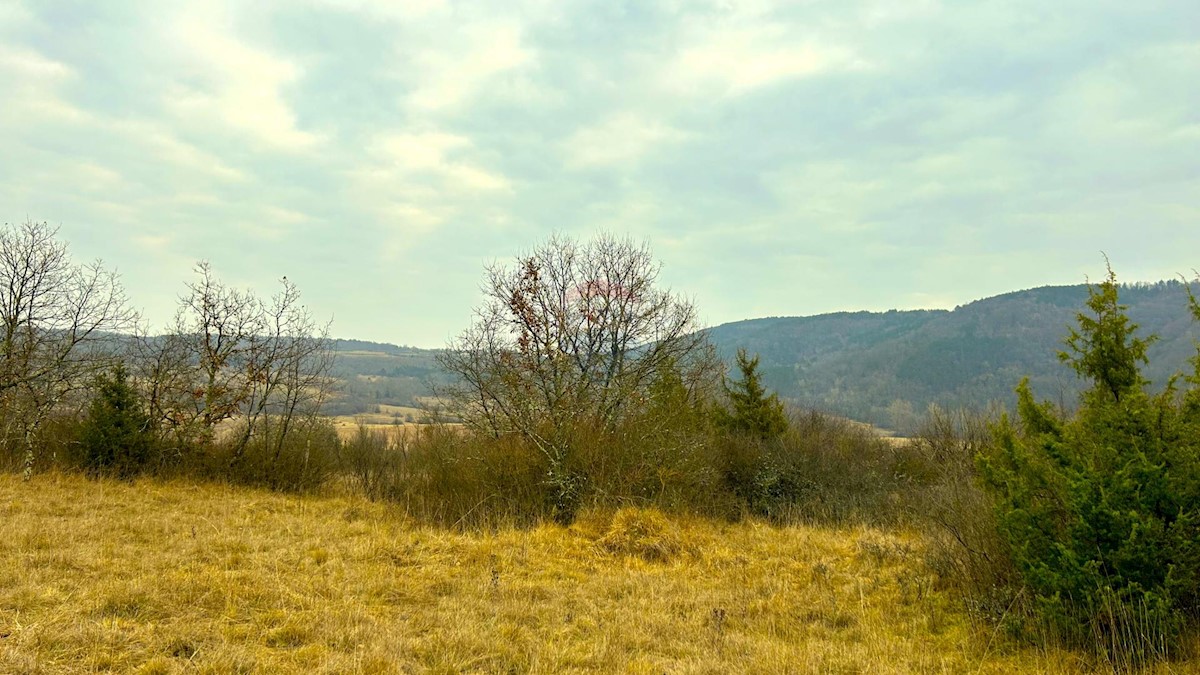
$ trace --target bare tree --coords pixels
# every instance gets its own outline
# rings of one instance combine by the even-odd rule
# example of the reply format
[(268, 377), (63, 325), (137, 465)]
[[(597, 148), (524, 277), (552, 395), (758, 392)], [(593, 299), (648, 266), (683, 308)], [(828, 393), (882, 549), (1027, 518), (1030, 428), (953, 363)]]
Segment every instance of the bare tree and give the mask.
[(24, 447), (24, 472), (28, 479), (37, 458), (35, 436), (45, 419), (73, 393), (86, 386), (93, 376), (112, 365), (115, 358), (115, 333), (127, 330), (136, 323), (137, 313), (130, 308), (117, 274), (104, 268), (100, 261), (82, 265), (74, 264), (66, 243), (57, 239), (57, 229), (42, 223), (27, 222), (15, 227), (6, 225), (0, 233), (0, 368), (0, 411), (3, 415), (4, 439), (9, 446), (18, 440)]
[(182, 444), (211, 442), (220, 423), (237, 418), (242, 424), (232, 440), (232, 462), (239, 462), (255, 433), (266, 434), (276, 446), (276, 458), (296, 418), (315, 415), (332, 391), (333, 344), (328, 335), (328, 324), (319, 326), (301, 302), (298, 287), (283, 277), (280, 291), (266, 302), (250, 292), (229, 287), (216, 279), (209, 264), (201, 261), (195, 269), (200, 279), (188, 285), (169, 335), (142, 340), (141, 374), (154, 417), (180, 438)]
[(235, 461), (240, 457), (255, 430), (260, 430), (272, 447), (271, 464), (277, 462), (294, 423), (299, 419), (316, 416), (332, 391), (333, 343), (329, 336), (329, 324), (318, 325), (304, 306), (300, 304), (300, 294), (296, 286), (285, 278), (281, 280), (282, 289), (266, 304), (261, 304), (261, 319), (264, 330), (250, 339), (250, 357), (247, 367), (249, 393), (245, 409), (245, 425), (235, 447)]
[(472, 426), (492, 434), (519, 433), (534, 441), (553, 463), (560, 461), (573, 429), (582, 424), (611, 426), (643, 401), (649, 386), (664, 367), (678, 368), (688, 386), (698, 387), (710, 382), (720, 366), (704, 333), (700, 330), (692, 303), (656, 286), (660, 268), (646, 245), (604, 234), (582, 245), (566, 237), (553, 237), (509, 266), (493, 265), (487, 269), (484, 287), (485, 303), (477, 309), (475, 321), (438, 359), (459, 381), (444, 393), (455, 413)]

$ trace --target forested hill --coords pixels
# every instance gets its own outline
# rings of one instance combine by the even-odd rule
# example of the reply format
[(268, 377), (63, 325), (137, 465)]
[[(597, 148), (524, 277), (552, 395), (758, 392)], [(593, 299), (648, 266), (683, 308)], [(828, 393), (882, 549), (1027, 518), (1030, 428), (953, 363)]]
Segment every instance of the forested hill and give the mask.
[[(1039, 397), (1071, 404), (1080, 389), (1075, 373), (1057, 359), (1064, 337), (1087, 298), (1086, 285), (1041, 288), (1005, 294), (948, 310), (834, 313), (819, 316), (763, 318), (724, 324), (709, 331), (722, 356), (730, 360), (739, 346), (759, 354), (766, 384), (792, 402), (905, 432), (917, 424), (931, 402), (946, 407), (984, 408), (993, 400), (1007, 405), (1014, 402), (1013, 387), (1028, 374)], [(374, 411), (378, 405), (411, 406), (430, 391), (431, 384), (444, 378), (433, 359), (438, 351), (351, 340), (338, 340), (337, 374), (344, 384), (329, 411), (335, 415)], [(1121, 287), (1121, 299), (1143, 334), (1155, 333), (1161, 337), (1150, 349), (1151, 363), (1146, 375), (1160, 387), (1172, 373), (1186, 368), (1200, 334), (1187, 311), (1185, 287), (1177, 281)]]
[[(1038, 397), (1072, 404), (1081, 386), (1073, 371), (1056, 358), (1066, 335), (1087, 298), (1086, 285), (1035, 288), (985, 299), (949, 311), (939, 310), (839, 313), (808, 317), (784, 317), (747, 320), (714, 327), (709, 333), (723, 356), (730, 359), (739, 346), (759, 354), (766, 384), (796, 404), (819, 408), (900, 431), (909, 431), (932, 402), (945, 407), (984, 407), (994, 400), (1009, 406), (1015, 399), (1012, 388), (1027, 374)], [(1141, 335), (1157, 334), (1160, 340), (1151, 346), (1147, 377), (1161, 387), (1172, 373), (1188, 368), (1200, 333), (1187, 310), (1186, 290), (1179, 281), (1122, 286), (1121, 297)]]

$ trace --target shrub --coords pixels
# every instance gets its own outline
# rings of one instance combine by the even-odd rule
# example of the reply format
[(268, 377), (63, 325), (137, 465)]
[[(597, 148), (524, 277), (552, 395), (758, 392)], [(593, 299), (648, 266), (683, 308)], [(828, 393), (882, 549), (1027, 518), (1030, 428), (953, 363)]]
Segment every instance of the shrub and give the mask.
[(655, 505), (661, 508), (709, 512), (723, 503), (720, 477), (714, 456), (711, 429), (706, 411), (708, 403), (706, 396), (687, 386), (679, 371), (669, 363), (656, 374), (640, 406), (617, 424), (608, 428), (593, 427), (575, 434), (569, 470), (579, 479), (581, 505), (614, 506), (625, 504)]
[(360, 420), (352, 437), (340, 443), (339, 464), (361, 493), (373, 500), (386, 499), (398, 493), (401, 489), (402, 471), (407, 450), (408, 434), (393, 435), (382, 429), (372, 429)]
[[(235, 440), (218, 442), (211, 448), (208, 458), (208, 472), (215, 478), (226, 479), (236, 483), (261, 486), (276, 490), (291, 492), (310, 492), (322, 487), (338, 468), (338, 455), (340, 443), (336, 430), (328, 418), (308, 417), (291, 420), (286, 429), (279, 418), (264, 416), (255, 421), (245, 445)], [(238, 428), (232, 436), (239, 438), (244, 437), (244, 430)]]
[(721, 472), (727, 489), (738, 497), (750, 514), (780, 521), (865, 522), (875, 524), (894, 523), (908, 518), (926, 486), (933, 480), (929, 462), (907, 445), (883, 438), (866, 426), (814, 411), (804, 411), (791, 414), (787, 432), (774, 440), (766, 441), (743, 434), (726, 434), (718, 440)]
[(100, 376), (96, 382), (96, 392), (80, 431), (80, 442), (84, 467), (91, 474), (130, 478), (150, 469), (156, 453), (155, 437), (151, 421), (137, 392), (130, 383), (124, 366), (116, 366), (110, 374)]
[(1200, 435), (1200, 420), (1181, 404), (1173, 383), (1162, 394), (1150, 396), (1140, 372), (1151, 339), (1138, 338), (1119, 301), (1116, 280), (1110, 269), (1107, 280), (1090, 290), (1087, 313), (1081, 313), (1061, 357), (1091, 382), (1075, 417), (1066, 417), (1049, 404), (1036, 402), (1026, 380), (1018, 388), (1017, 423), (1004, 418), (996, 428), (996, 442), (979, 456), (979, 467), (984, 485), (995, 501), (998, 527), (1040, 618), (1061, 638), (1083, 644), (1099, 644), (1113, 660), (1154, 656), (1178, 644), (1178, 633), (1188, 619), (1197, 615), (1200, 583), (1200, 474), (1197, 470), (1197, 439)]
[(932, 405), (905, 453), (909, 457), (900, 463), (900, 470), (912, 479), (914, 490), (910, 506), (927, 531), (926, 561), (942, 583), (953, 584), (962, 592), (969, 611), (978, 618), (990, 621), (1008, 621), (1009, 614), (1021, 592), (1006, 543), (999, 533), (992, 502), (978, 480), (975, 458), (992, 443), (992, 421), (998, 416), (961, 411), (947, 411)]
[(529, 524), (551, 516), (553, 509), (545, 483), (547, 465), (544, 455), (517, 435), (495, 437), (448, 425), (427, 425), (409, 435), (395, 439), (389, 444), (374, 436), (351, 440), (352, 453), (357, 454), (359, 481), (373, 476), (376, 497), (398, 503), (411, 517), (448, 526), (489, 527), (504, 524)]

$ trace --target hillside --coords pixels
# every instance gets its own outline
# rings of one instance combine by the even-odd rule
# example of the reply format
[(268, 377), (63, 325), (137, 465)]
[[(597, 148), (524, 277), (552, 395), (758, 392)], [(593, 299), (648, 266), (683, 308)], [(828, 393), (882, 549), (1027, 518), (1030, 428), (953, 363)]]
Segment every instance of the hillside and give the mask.
[(339, 339), (334, 343), (337, 353), (334, 374), (341, 382), (339, 394), (324, 410), (329, 415), (347, 415), (375, 412), (379, 406), (414, 406), (422, 396), (428, 395), (443, 376), (434, 358), (439, 351), (348, 339)]
[[(1039, 396), (1070, 406), (1080, 389), (1076, 376), (1056, 355), (1064, 348), (1063, 340), (1087, 298), (1086, 285), (1036, 288), (984, 299), (947, 311), (907, 311), (842, 313), (808, 317), (764, 318), (727, 324), (711, 329), (711, 337), (724, 358), (731, 358), (739, 346), (760, 354), (765, 383), (796, 404), (819, 408), (885, 427), (909, 430), (929, 405), (982, 408), (994, 402), (1006, 405), (1014, 401), (1013, 388), (1027, 374)], [(1152, 347), (1147, 375), (1156, 386), (1162, 386), (1172, 373), (1186, 368), (1199, 333), (1186, 310), (1186, 289), (1176, 281), (1122, 287), (1121, 295), (1133, 321), (1140, 325), (1142, 335), (1153, 333), (1161, 338)]]
[[(710, 329), (710, 335), (723, 358), (730, 361), (740, 346), (759, 354), (766, 384), (796, 405), (817, 408), (902, 432), (911, 430), (929, 406), (983, 408), (995, 402), (1006, 406), (1014, 400), (1013, 387), (1027, 374), (1039, 396), (1070, 406), (1080, 388), (1074, 373), (1057, 359), (1064, 337), (1087, 298), (1086, 285), (1041, 287), (988, 298), (949, 310), (845, 312), (806, 317), (772, 317), (728, 323)], [(377, 405), (411, 406), (443, 376), (434, 360), (437, 351), (340, 339), (337, 373), (345, 382), (344, 392), (332, 408), (333, 415), (372, 412)], [(1160, 387), (1171, 374), (1186, 367), (1200, 334), (1186, 310), (1186, 292), (1182, 283), (1171, 281), (1122, 287), (1122, 299), (1143, 335), (1153, 333), (1161, 338), (1151, 347), (1147, 376)]]

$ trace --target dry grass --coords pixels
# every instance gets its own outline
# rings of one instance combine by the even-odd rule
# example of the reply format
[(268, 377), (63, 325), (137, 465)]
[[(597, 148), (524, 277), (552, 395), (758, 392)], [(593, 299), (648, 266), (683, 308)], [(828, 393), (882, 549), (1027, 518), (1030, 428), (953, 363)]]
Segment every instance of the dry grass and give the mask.
[(364, 426), (371, 431), (378, 431), (393, 439), (414, 434), (424, 425), (417, 423), (396, 423), (391, 417), (375, 414), (362, 414), (351, 416), (335, 416), (330, 419), (340, 439), (344, 441), (352, 439), (358, 432), (359, 426)]
[(408, 672), (985, 672), (1071, 672), (1082, 668), (1076, 655), (1014, 648), (974, 626), (919, 565), (921, 541), (914, 534), (866, 529), (775, 528), (755, 523), (731, 525), (624, 511), (620, 519), (593, 513), (575, 526), (465, 534), (416, 526), (392, 508), (351, 498), (300, 498), (244, 489), (146, 481), (131, 485), (47, 474), (23, 485), (15, 476), (0, 475), (0, 672)]

